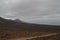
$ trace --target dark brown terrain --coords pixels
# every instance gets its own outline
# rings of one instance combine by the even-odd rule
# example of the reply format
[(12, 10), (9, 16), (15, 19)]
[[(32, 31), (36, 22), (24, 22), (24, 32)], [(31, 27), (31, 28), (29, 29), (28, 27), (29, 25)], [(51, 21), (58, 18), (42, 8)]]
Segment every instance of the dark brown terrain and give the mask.
[[(46, 35), (56, 33), (58, 34), (56, 35), (47, 36), (45, 37), (46, 36), (42, 37), (38, 37), (30, 39), (27, 40), (59, 40), (60, 40), (60, 25), (47, 25), (39, 24), (25, 23), (21, 22), (21, 23), (13, 21), (14, 20), (8, 20), (0, 17), (0, 40), (5, 40), (14, 39), (26, 37), (32, 37)], [(43, 39), (41, 39), (41, 38), (42, 38)]]

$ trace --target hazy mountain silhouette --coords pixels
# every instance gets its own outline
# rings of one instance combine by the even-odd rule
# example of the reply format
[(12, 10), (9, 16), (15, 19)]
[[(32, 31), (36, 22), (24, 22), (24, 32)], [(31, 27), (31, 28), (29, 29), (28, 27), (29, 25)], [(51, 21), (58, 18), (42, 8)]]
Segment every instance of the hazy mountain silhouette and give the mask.
[(19, 19), (14, 19), (16, 20), (12, 20), (18, 23), (25, 23), (25, 22)]
[(18, 23), (23, 22), (21, 20), (17, 19), (13, 20), (16, 22), (20, 22)]
[(14, 20), (8, 20), (1, 17), (0, 18), (0, 40), (7, 40), (13, 38), (14, 38), (27, 37), (39, 35), (47, 33), (46, 34), (49, 32), (60, 32), (60, 26), (56, 25), (50, 25), (38, 24), (26, 23), (22, 21), (18, 20), (20, 19)]
[(18, 20), (20, 19), (12, 20), (8, 20), (1, 17), (0, 18), (0, 27), (7, 27), (20, 29), (25, 30), (31, 30), (29, 31), (36, 30), (40, 30), (38, 31), (43, 30), (45, 31), (46, 30), (60, 30), (60, 26), (54, 25), (50, 25), (38, 24), (26, 23), (22, 21)]

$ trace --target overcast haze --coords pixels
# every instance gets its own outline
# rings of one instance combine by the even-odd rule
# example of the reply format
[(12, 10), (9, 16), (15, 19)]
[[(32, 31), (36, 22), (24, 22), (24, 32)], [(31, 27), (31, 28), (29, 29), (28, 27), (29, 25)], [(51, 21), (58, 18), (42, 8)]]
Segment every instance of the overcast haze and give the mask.
[(42, 24), (40, 23), (45, 24), (59, 24), (60, 26), (60, 0), (0, 0), (0, 16), (4, 18), (11, 19), (17, 19), (15, 18), (28, 22), (39, 23)]

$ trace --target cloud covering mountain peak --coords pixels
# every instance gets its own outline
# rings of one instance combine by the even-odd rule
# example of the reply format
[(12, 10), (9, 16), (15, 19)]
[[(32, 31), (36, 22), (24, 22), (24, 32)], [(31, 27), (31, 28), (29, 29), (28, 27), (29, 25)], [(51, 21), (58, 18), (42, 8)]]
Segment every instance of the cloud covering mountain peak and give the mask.
[[(46, 20), (46, 21), (49, 20), (47, 21), (59, 20), (60, 18), (60, 0), (0, 0), (0, 16), (1, 16), (8, 19), (8, 18), (13, 19), (18, 18), (24, 21), (29, 22), (33, 21), (34, 22), (40, 20), (42, 22)], [(48, 23), (50, 23), (49, 21)], [(45, 23), (46, 23), (46, 22), (45, 21)]]

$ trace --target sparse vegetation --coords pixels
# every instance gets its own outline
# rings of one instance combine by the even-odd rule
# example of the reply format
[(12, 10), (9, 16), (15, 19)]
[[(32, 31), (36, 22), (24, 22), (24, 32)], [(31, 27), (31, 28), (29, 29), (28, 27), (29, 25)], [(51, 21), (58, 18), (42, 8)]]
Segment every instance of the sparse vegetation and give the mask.
[[(0, 25), (0, 40), (6, 40), (10, 39), (15, 38), (28, 37), (40, 36), (43, 35), (56, 32), (56, 33), (60, 32), (60, 26), (54, 25), (56, 26), (52, 25), (41, 25), (43, 24), (39, 25), (41, 24), (36, 24), (24, 23), (18, 23), (11, 20), (7, 20), (2, 18), (0, 18), (0, 22), (1, 20)], [(54, 38), (60, 38), (60, 36), (59, 35), (55, 35), (58, 36)], [(1, 23), (2, 22), (4, 23)]]
[(60, 40), (60, 34), (58, 34), (56, 35), (49, 36), (43, 37), (36, 37), (38, 38), (27, 39), (28, 40)]

